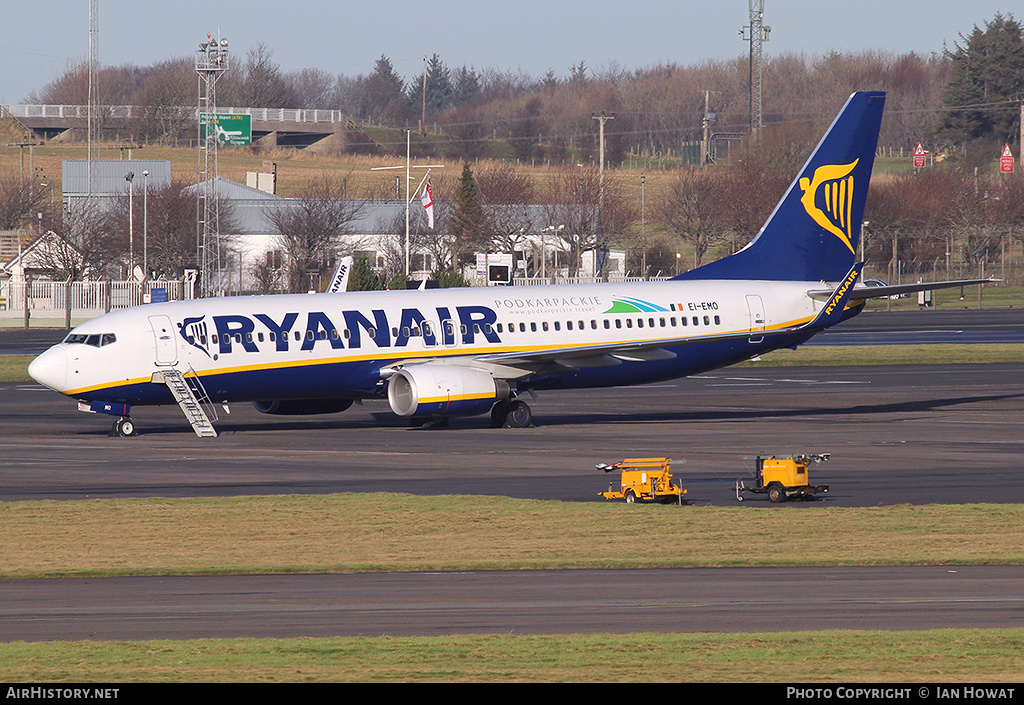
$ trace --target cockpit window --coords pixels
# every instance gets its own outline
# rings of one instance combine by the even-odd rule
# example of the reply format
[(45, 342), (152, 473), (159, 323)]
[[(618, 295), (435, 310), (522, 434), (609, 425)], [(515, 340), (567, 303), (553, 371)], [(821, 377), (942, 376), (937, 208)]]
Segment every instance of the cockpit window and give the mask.
[(83, 344), (95, 347), (100, 347), (111, 344), (116, 343), (116, 335), (112, 333), (96, 334), (69, 333), (66, 337), (63, 342), (67, 344)]

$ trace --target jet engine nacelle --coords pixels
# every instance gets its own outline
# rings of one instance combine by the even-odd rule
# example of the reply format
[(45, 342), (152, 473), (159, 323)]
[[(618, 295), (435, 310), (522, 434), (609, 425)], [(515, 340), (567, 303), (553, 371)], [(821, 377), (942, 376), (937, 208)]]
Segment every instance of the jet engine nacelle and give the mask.
[(388, 401), (394, 413), (404, 417), (433, 416), (467, 416), (488, 413), (496, 401), (510, 397), (510, 387), (506, 381), (494, 378), (487, 372), (473, 368), (439, 364), (421, 364), (404, 367), (389, 378), (388, 385)]
[(332, 399), (273, 400), (256, 401), (252, 402), (255, 409), (261, 413), (273, 415), (310, 415), (343, 412), (353, 404), (352, 398), (334, 398)]

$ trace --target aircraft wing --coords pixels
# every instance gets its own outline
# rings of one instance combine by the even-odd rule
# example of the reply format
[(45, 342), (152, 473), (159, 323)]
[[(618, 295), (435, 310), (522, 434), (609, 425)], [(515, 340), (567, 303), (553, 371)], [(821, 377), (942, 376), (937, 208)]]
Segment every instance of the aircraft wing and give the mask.
[[(998, 283), (999, 279), (988, 278), (982, 279), (956, 280), (880, 286), (855, 286), (851, 296), (851, 300), (862, 300), (872, 298), (886, 298), (903, 294), (940, 289), (955, 288), (974, 285)], [(811, 298), (822, 299), (829, 297), (833, 291), (829, 289), (817, 289), (806, 292)]]
[(864, 263), (855, 263), (841, 283), (828, 292), (829, 297), (827, 302), (812, 320), (798, 326), (769, 330), (747, 330), (721, 334), (688, 336), (657, 340), (613, 343), (567, 348), (494, 354), (475, 357), (470, 364), (477, 366), (496, 365), (506, 368), (521, 370), (526, 374), (535, 373), (545, 365), (552, 364), (560, 368), (574, 368), (616, 365), (624, 361), (649, 361), (674, 358), (675, 354), (666, 348), (713, 341), (734, 340), (771, 337), (802, 331), (815, 332), (837, 323), (841, 318), (854, 290), (854, 284), (859, 277)]

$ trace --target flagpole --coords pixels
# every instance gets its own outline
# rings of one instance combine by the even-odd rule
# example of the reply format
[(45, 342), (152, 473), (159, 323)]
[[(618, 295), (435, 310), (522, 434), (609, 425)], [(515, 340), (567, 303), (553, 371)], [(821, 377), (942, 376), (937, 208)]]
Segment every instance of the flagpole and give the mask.
[[(410, 205), (412, 198), (409, 189), (409, 185), (411, 178), (411, 130), (407, 128), (407, 146), (406, 163), (404, 167), (406, 174), (405, 197), (405, 272), (407, 280), (411, 273), (410, 254), (411, 247), (410, 242)], [(404, 168), (402, 166), (386, 166), (384, 167), (372, 167), (371, 171), (398, 169)], [(443, 164), (427, 165), (417, 166), (414, 168), (420, 169), (424, 168), (428, 170), (432, 168), (444, 168)]]
[(408, 281), (410, 274), (410, 205), (409, 182), (411, 178), (411, 130), (407, 130), (407, 155), (406, 168), (405, 191), (406, 210), (405, 217), (405, 270), (406, 280)]

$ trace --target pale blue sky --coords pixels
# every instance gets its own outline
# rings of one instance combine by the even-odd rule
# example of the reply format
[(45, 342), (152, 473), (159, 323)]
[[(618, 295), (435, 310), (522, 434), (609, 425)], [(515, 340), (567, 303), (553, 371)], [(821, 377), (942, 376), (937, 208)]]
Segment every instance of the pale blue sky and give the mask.
[[(146, 65), (177, 56), (190, 56), (209, 31), (226, 36), (241, 60), (250, 47), (262, 41), (285, 72), (310, 67), (347, 75), (367, 74), (380, 54), (386, 54), (406, 79), (421, 71), (423, 55), (437, 53), (449, 65), (518, 70), (539, 78), (548, 68), (565, 77), (570, 66), (583, 60), (594, 71), (614, 64), (630, 70), (667, 62), (688, 65), (740, 56), (749, 50), (737, 33), (748, 21), (747, 1), (665, 0), (561, 2), (524, 0), (503, 3), (453, 0), (388, 0), (370, 3), (250, 0), (231, 2), (176, 0), (157, 3), (146, 0), (99, 0), (99, 61), (104, 65)], [(846, 1), (766, 0), (764, 23), (772, 28), (765, 55), (794, 52), (816, 57), (831, 50), (844, 52), (876, 49), (897, 52), (936, 53), (1001, 12), (1009, 15), (1020, 0), (864, 0)], [(5, 69), (0, 74), (0, 103), (21, 103), (29, 92), (45, 85), (69, 62), (84, 60), (88, 54), (88, 1), (46, 0), (38, 3), (5, 3), (0, 40)]]

